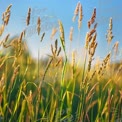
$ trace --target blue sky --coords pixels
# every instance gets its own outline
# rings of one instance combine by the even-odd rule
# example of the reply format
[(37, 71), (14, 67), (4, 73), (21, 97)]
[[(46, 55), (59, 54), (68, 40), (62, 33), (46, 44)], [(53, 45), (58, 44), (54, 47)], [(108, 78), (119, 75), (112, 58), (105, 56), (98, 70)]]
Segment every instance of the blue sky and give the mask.
[[(122, 13), (121, 9), (122, 5), (122, 1), (120, 0), (114, 1), (116, 0), (104, 0), (106, 1), (100, 0), (35, 0), (1, 0), (0, 3), (0, 16), (2, 16), (2, 14), (5, 10), (8, 5), (11, 4), (13, 5), (11, 11), (11, 15), (10, 22), (5, 31), (4, 35), (5, 35), (10, 32), (11, 36), (17, 35), (21, 32), (26, 28), (27, 30), (27, 35), (26, 37), (29, 48), (32, 53), (32, 55), (36, 58), (38, 49), (40, 49), (40, 55), (43, 56), (49, 53), (50, 52), (49, 48), (51, 43), (54, 43), (54, 40), (50, 40), (51, 31), (54, 26), (58, 28), (58, 20), (62, 21), (64, 26), (67, 49), (69, 48), (69, 38), (68, 40), (69, 35), (70, 27), (74, 27), (74, 33), (72, 45), (72, 49), (79, 49), (81, 54), (81, 52), (84, 45), (85, 37), (85, 35), (88, 30), (87, 26), (87, 22), (90, 18), (92, 14), (93, 9), (96, 8), (97, 10), (97, 17), (96, 22), (98, 22), (98, 26), (97, 31), (98, 34), (97, 39), (98, 45), (96, 55), (99, 55), (101, 59), (102, 58), (107, 54), (108, 49), (107, 42), (105, 36), (105, 35), (107, 31), (109, 22), (109, 18), (112, 17), (113, 19), (113, 35), (115, 36), (113, 40), (112, 41), (112, 45), (117, 41), (119, 41), (120, 46), (120, 53), (119, 58), (122, 58), (121, 53), (122, 55), (122, 29), (121, 31), (122, 25)], [(72, 19), (74, 11), (74, 10), (78, 1), (80, 1), (83, 7), (83, 18), (82, 27), (79, 33), (77, 25), (77, 19), (75, 23), (72, 22)], [(43, 43), (40, 43), (40, 36), (39, 38), (35, 32), (34, 33), (36, 22), (39, 15), (41, 17), (43, 21), (43, 25), (41, 35), (45, 30), (46, 35)], [(32, 9), (31, 23), (29, 27), (26, 27), (26, 22), (25, 24), (28, 8), (31, 7)], [(59, 34), (57, 32), (56, 38)], [(2, 23), (1, 19), (0, 23)]]

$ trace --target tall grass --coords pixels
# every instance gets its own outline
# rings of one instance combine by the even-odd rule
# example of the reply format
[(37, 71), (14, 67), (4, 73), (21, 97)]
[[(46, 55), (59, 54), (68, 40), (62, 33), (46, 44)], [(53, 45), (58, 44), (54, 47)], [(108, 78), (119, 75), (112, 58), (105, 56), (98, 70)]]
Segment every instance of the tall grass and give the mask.
[[(97, 46), (96, 37), (97, 39), (97, 30), (96, 32), (97, 24), (95, 21), (96, 17), (96, 7), (88, 23), (89, 32), (86, 34), (85, 45), (86, 54), (84, 58), (84, 65), (82, 66), (78, 65), (77, 62), (75, 52), (72, 53), (72, 65), (68, 59), (68, 55), (66, 51), (65, 28), (60, 20), (59, 23), (59, 32), (60, 46), (57, 39), (55, 42), (55, 46), (51, 45), (51, 54), (48, 58), (44, 60), (40, 59), (38, 51), (38, 59), (33, 59), (26, 47), (27, 46), (24, 39), (25, 31), (22, 31), (19, 37), (15, 38), (10, 38), (10, 34), (5, 37), (0, 43), (1, 48), (0, 63), (0, 121), (5, 122), (106, 122), (106, 121), (110, 122), (121, 121), (122, 117), (122, 83), (121, 85), (122, 77), (122, 64), (112, 64), (110, 61), (112, 55), (113, 47), (110, 51), (102, 61), (98, 64), (93, 65), (92, 63)], [(10, 5), (3, 14), (4, 15), (2, 20), (3, 22), (0, 29), (0, 36), (4, 33), (4, 29), (8, 25), (10, 17), (11, 9), (12, 5)], [(79, 14), (78, 24), (81, 24), (77, 27), (80, 28), (82, 22), (83, 16), (81, 3), (78, 3), (76, 9), (74, 13), (73, 22)], [(112, 32), (112, 19), (110, 19), (109, 29), (107, 37), (109, 43), (111, 42), (113, 37)], [(41, 19), (37, 17), (37, 31), (39, 37), (41, 28)], [(29, 8), (26, 21), (27, 27), (30, 23), (31, 15), (31, 8)], [(64, 57), (61, 57), (60, 53), (62, 50)], [(114, 49), (119, 48), (114, 45)], [(41, 40), (43, 44), (43, 37)], [(118, 41), (117, 44), (118, 47)]]

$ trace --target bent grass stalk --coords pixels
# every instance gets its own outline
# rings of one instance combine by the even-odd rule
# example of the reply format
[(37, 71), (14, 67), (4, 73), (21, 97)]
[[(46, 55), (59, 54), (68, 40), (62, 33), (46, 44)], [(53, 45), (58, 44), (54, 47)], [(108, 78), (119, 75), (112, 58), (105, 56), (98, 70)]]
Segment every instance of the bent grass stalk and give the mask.
[(59, 21), (59, 25), (60, 35), (60, 39), (64, 53), (65, 60), (63, 66), (61, 78), (61, 98), (60, 98), (62, 101), (61, 100), (60, 111), (59, 115), (60, 114), (59, 116), (61, 117), (62, 107), (63, 109), (64, 100), (66, 93), (66, 91), (64, 91), (64, 81), (66, 70), (67, 61), (67, 57), (65, 47), (65, 41), (64, 30), (63, 25), (61, 21)]

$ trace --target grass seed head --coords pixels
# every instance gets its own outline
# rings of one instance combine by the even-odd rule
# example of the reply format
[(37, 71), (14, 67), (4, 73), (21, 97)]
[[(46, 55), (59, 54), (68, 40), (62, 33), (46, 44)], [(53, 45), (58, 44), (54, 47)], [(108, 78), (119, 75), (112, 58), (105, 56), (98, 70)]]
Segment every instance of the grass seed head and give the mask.
[(73, 20), (74, 23), (76, 16), (78, 16), (79, 11), (80, 1), (77, 3), (76, 9), (75, 7), (74, 15), (72, 20)]
[(89, 43), (89, 37), (90, 37), (88, 32), (86, 33), (85, 42), (85, 48), (88, 49)]
[(88, 63), (88, 73), (90, 71), (91, 67), (92, 59), (92, 55), (90, 55)]
[(21, 43), (23, 38), (24, 33), (22, 32), (21, 31), (20, 37), (18, 39), (18, 43)]
[(69, 40), (72, 41), (73, 39), (73, 32), (74, 28), (72, 26), (70, 29)]
[(7, 8), (5, 12), (2, 14), (2, 18), (4, 25), (8, 25), (9, 19), (10, 19), (11, 11), (10, 10), (12, 6), (12, 4), (10, 4)]
[(114, 36), (113, 37), (112, 29), (113, 25), (112, 24), (112, 18), (110, 18), (109, 25), (109, 29), (107, 31), (106, 37), (108, 44), (110, 44)]
[(79, 30), (81, 27), (83, 17), (83, 13), (82, 6), (83, 5), (79, 4), (79, 13), (78, 26)]
[(95, 22), (96, 16), (96, 8), (94, 8), (94, 10), (92, 14), (92, 16), (88, 22), (88, 27), (90, 30), (91, 25)]
[(50, 39), (51, 38), (52, 40), (55, 35), (57, 31), (57, 28), (53, 28), (52, 31)]
[(56, 38), (55, 45), (55, 54), (57, 52), (58, 44), (58, 40)]
[(106, 68), (107, 65), (109, 61), (111, 56), (111, 52), (109, 53), (108, 54), (104, 59), (102, 62), (102, 64), (99, 69), (98, 72), (99, 77), (103, 76), (104, 72), (103, 72)]
[(10, 12), (10, 10), (12, 6), (12, 4), (11, 4), (7, 7), (6, 11), (9, 12)]
[(96, 32), (97, 31), (93, 28), (89, 33), (90, 36)]
[(91, 55), (93, 57), (94, 56), (97, 45), (96, 41), (93, 45), (92, 42), (89, 49), (89, 55)]
[(4, 27), (3, 23), (0, 27), (0, 37), (3, 33), (4, 31)]
[(26, 22), (27, 27), (30, 23), (31, 10), (31, 8), (29, 8), (28, 11), (26, 21)]
[(89, 29), (90, 29), (91, 25), (90, 21), (89, 20), (87, 24)]
[(112, 30), (113, 26), (112, 18), (110, 18), (109, 27), (110, 30)]
[(96, 40), (97, 34), (96, 32), (92, 37), (91, 42), (92, 43), (94, 44)]
[(91, 25), (92, 24), (95, 22), (96, 16), (96, 9), (95, 7), (90, 21)]
[(96, 69), (92, 74), (89, 80), (89, 81), (93, 81), (92, 80), (94, 77), (96, 73)]
[(45, 34), (45, 32), (44, 32), (41, 37), (41, 43), (43, 41)]
[(41, 21), (40, 17), (38, 17), (37, 24), (37, 30), (38, 36), (40, 34), (41, 26)]
[(40, 17), (38, 17), (37, 22), (37, 26), (40, 26), (41, 25), (41, 21)]
[(63, 48), (65, 48), (65, 42), (64, 29), (61, 21), (59, 21), (59, 25), (60, 37)]

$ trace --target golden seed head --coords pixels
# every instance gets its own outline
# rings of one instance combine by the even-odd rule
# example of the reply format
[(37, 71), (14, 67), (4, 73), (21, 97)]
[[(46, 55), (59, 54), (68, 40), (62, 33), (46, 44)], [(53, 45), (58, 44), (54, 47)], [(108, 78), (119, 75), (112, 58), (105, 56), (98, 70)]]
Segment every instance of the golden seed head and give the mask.
[[(94, 8), (94, 9), (91, 20), (94, 19), (95, 21), (96, 15), (96, 8)], [(93, 23), (92, 22), (92, 24), (93, 24)]]
[(112, 18), (110, 18), (109, 27), (110, 30), (112, 30), (112, 26), (113, 26), (112, 22)]
[[(94, 22), (95, 22), (96, 16), (96, 8), (94, 8), (94, 10), (92, 14), (92, 16), (88, 22), (88, 27), (89, 29)], [(95, 30), (95, 27), (94, 28)]]
[(37, 24), (37, 28), (38, 36), (40, 34), (41, 26), (41, 21), (40, 17), (38, 17)]
[(62, 45), (65, 46), (65, 42), (64, 29), (61, 21), (59, 21), (59, 25), (60, 37)]
[(10, 17), (10, 13), (11, 15), (10, 9), (12, 5), (11, 3), (7, 8), (6, 11), (2, 14), (2, 18), (4, 25), (8, 25), (8, 24)]
[(52, 31), (51, 36), (51, 38), (52, 40), (55, 35), (57, 31), (57, 28), (53, 28)]
[(93, 58), (97, 45), (96, 41), (95, 43), (91, 43), (89, 49), (89, 56), (90, 54)]
[(110, 58), (111, 54), (110, 52), (105, 58), (103, 61), (104, 64), (106, 65), (108, 62)]
[(24, 33), (22, 31), (18, 40), (18, 43), (21, 43), (22, 41), (22, 40)]
[(110, 44), (114, 36), (113, 37), (112, 30), (112, 25), (113, 27), (112, 22), (112, 18), (110, 18), (109, 27), (108, 31), (107, 32), (106, 37), (108, 44)]
[(40, 25), (41, 24), (41, 20), (39, 16), (37, 22), (37, 25)]
[(0, 27), (0, 37), (3, 33), (4, 31), (4, 27), (3, 23)]
[[(79, 8), (79, 21), (78, 19), (79, 24), (80, 24), (83, 18), (83, 14), (82, 5), (80, 3)], [(80, 28), (80, 25), (79, 26)]]
[(72, 26), (70, 29), (69, 40), (72, 41), (73, 39), (73, 30), (74, 30)]
[(10, 12), (10, 10), (12, 6), (12, 4), (11, 4), (7, 7), (6, 11), (9, 12)]
[(63, 41), (64, 39), (64, 31), (61, 21), (59, 21), (59, 24), (60, 36), (62, 39)]
[(97, 31), (93, 28), (89, 33), (90, 36), (96, 32)]
[(83, 5), (79, 4), (79, 13), (78, 26), (79, 30), (81, 27), (83, 17), (83, 13), (82, 6)]
[(82, 6), (83, 5), (79, 4), (79, 21), (82, 21), (83, 17), (83, 13)]
[(72, 20), (74, 23), (76, 16), (78, 16), (79, 11), (80, 1), (79, 1), (76, 6), (74, 13), (74, 15)]
[(95, 33), (92, 38), (91, 43), (95, 43), (97, 35), (97, 33)]
[(88, 65), (88, 73), (90, 71), (91, 67), (92, 59), (92, 55), (90, 55)]
[(91, 81), (94, 77), (96, 73), (96, 69), (92, 74), (89, 81)]
[(87, 25), (88, 23), (88, 27), (90, 30), (91, 25), (90, 21), (88, 21)]
[(80, 0), (77, 4), (76, 9), (75, 7), (74, 15), (78, 15), (80, 3)]

